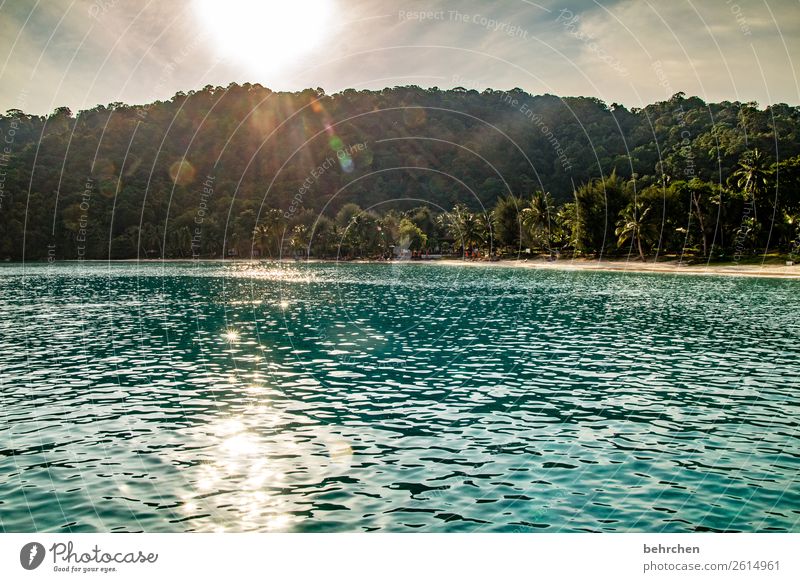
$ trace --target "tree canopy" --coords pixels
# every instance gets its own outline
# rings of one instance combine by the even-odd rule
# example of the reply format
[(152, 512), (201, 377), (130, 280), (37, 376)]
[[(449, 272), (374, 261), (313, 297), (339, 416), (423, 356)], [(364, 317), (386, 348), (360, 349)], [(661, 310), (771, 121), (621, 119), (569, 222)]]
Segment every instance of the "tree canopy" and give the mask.
[(531, 95), (522, 91), (423, 89), (415, 86), (325, 94), (321, 89), (277, 93), (253, 83), (178, 93), (171, 100), (143, 105), (109, 104), (76, 113), (62, 106), (46, 117), (10, 109), (0, 120), (0, 259), (124, 258), (319, 255), (371, 256), (406, 241), (410, 249), (483, 247), (489, 252), (562, 249), (585, 253), (621, 253), (694, 252), (702, 256), (795, 249), (800, 221), (800, 108), (778, 104), (761, 109), (754, 103), (710, 103), (681, 94), (636, 110), (590, 98)]

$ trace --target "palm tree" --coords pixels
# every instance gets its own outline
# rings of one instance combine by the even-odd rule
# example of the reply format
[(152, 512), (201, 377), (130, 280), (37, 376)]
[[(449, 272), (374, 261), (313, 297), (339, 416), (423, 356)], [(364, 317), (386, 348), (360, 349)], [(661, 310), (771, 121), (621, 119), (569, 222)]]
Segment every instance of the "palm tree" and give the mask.
[(522, 222), (535, 243), (545, 247), (548, 251), (552, 252), (552, 220), (555, 214), (553, 198), (549, 193), (545, 193), (541, 191), (535, 191), (528, 206), (522, 210), (521, 214)]
[(673, 182), (669, 188), (679, 196), (688, 198), (690, 205), (689, 216), (694, 216), (697, 220), (698, 229), (700, 234), (700, 241), (702, 245), (703, 256), (708, 257), (713, 248), (709, 248), (708, 234), (707, 230), (708, 208), (715, 204), (719, 205), (721, 193), (717, 192), (715, 193), (710, 184), (696, 178), (688, 182), (681, 181)]
[(449, 234), (454, 240), (458, 241), (463, 249), (471, 248), (473, 246), (477, 246), (485, 241), (487, 233), (486, 223), (480, 219), (478, 215), (469, 211), (464, 205), (460, 205), (455, 206), (451, 212), (447, 214), (445, 221), (445, 225)]
[(284, 233), (285, 225), (285, 218), (282, 212), (276, 209), (269, 209), (264, 215), (262, 219), (253, 231), (254, 239), (258, 244), (261, 256), (269, 255), (273, 259), (273, 250), (277, 250), (277, 256), (280, 256), (282, 237)]
[(255, 227), (253, 231), (253, 236), (254, 240), (258, 246), (260, 255), (263, 259), (268, 251), (271, 257), (270, 247), (271, 229), (267, 224), (262, 224)]
[(170, 256), (184, 257), (187, 249), (190, 249), (192, 236), (188, 227), (183, 226), (170, 233), (167, 251)]
[(556, 224), (558, 228), (559, 235), (561, 238), (561, 243), (568, 247), (570, 246), (574, 248), (577, 244), (578, 223), (577, 204), (573, 202), (569, 202), (562, 205), (558, 211), (556, 217)]
[(305, 256), (307, 253), (308, 247), (310, 243), (308, 229), (305, 225), (299, 224), (294, 226), (291, 232), (290, 245), (295, 256), (297, 256), (298, 252), (301, 253)]
[(753, 150), (745, 153), (740, 160), (737, 169), (733, 172), (732, 177), (737, 185), (745, 195), (746, 199), (750, 200), (753, 206), (754, 218), (756, 218), (756, 204), (763, 194), (765, 194), (768, 188), (770, 178), (769, 163), (765, 155), (757, 148)]
[(648, 243), (653, 240), (654, 232), (653, 226), (647, 219), (648, 215), (650, 211), (650, 207), (644, 208), (642, 203), (635, 203), (627, 206), (620, 214), (620, 219), (617, 223), (617, 227), (615, 233), (618, 238), (618, 246), (622, 247), (626, 242), (631, 241), (631, 244), (636, 244), (641, 259), (645, 262), (645, 256), (643, 248), (643, 241)]

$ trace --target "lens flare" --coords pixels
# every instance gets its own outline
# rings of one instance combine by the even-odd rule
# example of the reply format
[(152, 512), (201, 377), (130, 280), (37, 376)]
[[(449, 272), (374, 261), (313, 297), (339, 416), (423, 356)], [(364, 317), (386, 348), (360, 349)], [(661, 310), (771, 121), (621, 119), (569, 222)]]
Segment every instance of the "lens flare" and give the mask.
[(185, 160), (181, 160), (172, 164), (169, 169), (170, 178), (179, 186), (184, 186), (193, 182), (196, 174), (195, 170), (191, 163)]

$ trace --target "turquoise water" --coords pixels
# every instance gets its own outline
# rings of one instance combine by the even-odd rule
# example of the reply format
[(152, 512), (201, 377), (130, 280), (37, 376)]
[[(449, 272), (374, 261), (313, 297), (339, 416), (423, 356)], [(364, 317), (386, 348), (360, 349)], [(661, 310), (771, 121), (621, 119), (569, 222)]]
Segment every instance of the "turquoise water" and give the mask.
[(403, 264), (62, 264), (0, 265), (0, 531), (454, 531), (505, 532), (641, 531), (800, 531), (800, 342), (800, 281)]

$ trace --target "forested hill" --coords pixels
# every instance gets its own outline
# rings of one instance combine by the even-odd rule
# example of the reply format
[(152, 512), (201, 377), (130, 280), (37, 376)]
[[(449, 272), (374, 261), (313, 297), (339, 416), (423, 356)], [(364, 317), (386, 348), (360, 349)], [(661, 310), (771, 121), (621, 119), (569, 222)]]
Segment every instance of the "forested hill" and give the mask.
[(428, 90), (412, 86), (373, 91), (349, 90), (326, 96), (321, 89), (279, 94), (256, 84), (233, 85), (177, 94), (169, 101), (134, 106), (116, 103), (76, 113), (62, 107), (44, 118), (13, 109), (0, 118), (3, 151), (0, 157), (0, 258), (119, 258), (143, 256), (190, 256), (193, 235), (202, 223), (202, 233), (194, 246), (202, 256), (219, 256), (232, 246), (246, 247), (261, 220), (275, 209), (288, 221), (324, 214), (332, 218), (348, 202), (382, 215), (388, 210), (427, 206), (436, 214), (460, 204), (479, 212), (509, 194), (527, 198), (535, 191), (551, 192), (556, 203), (570, 201), (579, 185), (613, 173), (625, 181), (635, 176), (637, 188), (694, 178), (726, 186), (744, 153), (758, 148), (772, 164), (800, 154), (800, 108), (781, 104), (762, 109), (755, 104), (734, 102), (710, 103), (681, 94), (638, 110), (583, 97), (534, 96), (521, 91)]

